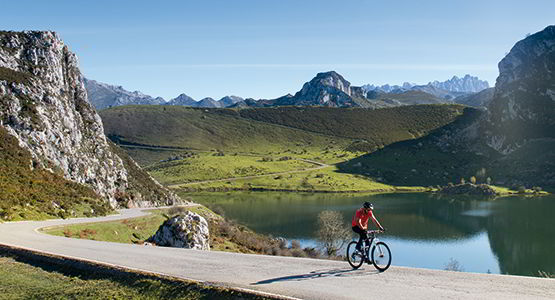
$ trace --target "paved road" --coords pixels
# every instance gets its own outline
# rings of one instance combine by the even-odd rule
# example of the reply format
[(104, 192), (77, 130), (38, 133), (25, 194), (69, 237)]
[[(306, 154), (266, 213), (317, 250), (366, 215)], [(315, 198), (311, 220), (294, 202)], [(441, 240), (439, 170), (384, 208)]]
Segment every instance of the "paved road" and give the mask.
[[(65, 220), (32, 221), (5, 223), (0, 224), (0, 244), (22, 247), (60, 255), (89, 260), (206, 282), (220, 283), (225, 285), (277, 294), (295, 298), (310, 299), (364, 299), (368, 298), (395, 299), (555, 299), (555, 280), (551, 279), (498, 275), (464, 273), (399, 267), (392, 267), (384, 273), (379, 273), (371, 266), (365, 266), (361, 269), (354, 271), (344, 262), (298, 258), (216, 252), (134, 245), (73, 239), (42, 234), (36, 230), (41, 227), (84, 222), (91, 222), (91, 218)], [(139, 216), (145, 214), (139, 209), (120, 210), (121, 215), (98, 218), (94, 221), (105, 221)]]

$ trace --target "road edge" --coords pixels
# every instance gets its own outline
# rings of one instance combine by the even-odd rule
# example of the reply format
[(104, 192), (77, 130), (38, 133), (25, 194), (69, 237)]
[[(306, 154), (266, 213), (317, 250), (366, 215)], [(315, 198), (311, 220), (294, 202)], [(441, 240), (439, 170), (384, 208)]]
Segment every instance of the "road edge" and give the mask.
[(141, 276), (150, 277), (170, 281), (198, 285), (207, 288), (226, 290), (231, 290), (239, 293), (263, 297), (271, 299), (299, 300), (299, 298), (292, 297), (266, 292), (232, 286), (220, 283), (204, 281), (181, 277), (173, 276), (167, 274), (122, 266), (98, 261), (56, 254), (23, 247), (0, 243), (0, 253), (6, 253), (9, 255), (21, 257), (31, 260), (39, 261), (71, 268), (83, 271), (93, 270), (111, 276), (116, 276), (123, 273), (131, 273)]

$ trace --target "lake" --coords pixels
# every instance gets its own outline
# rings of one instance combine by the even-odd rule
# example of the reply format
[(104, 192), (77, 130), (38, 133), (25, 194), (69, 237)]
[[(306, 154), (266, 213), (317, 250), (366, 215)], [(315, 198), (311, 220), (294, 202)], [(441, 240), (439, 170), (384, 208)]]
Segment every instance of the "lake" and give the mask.
[(317, 215), (324, 210), (340, 211), (348, 228), (353, 214), (366, 200), (373, 203), (375, 216), (388, 231), (379, 238), (389, 245), (392, 251), (392, 265), (437, 269), (444, 269), (448, 262), (456, 260), (465, 272), (492, 273), (537, 276), (539, 270), (555, 273), (555, 196), (531, 197), (514, 196), (492, 199), (473, 196), (452, 196), (423, 193), (366, 195), (282, 193), (271, 192), (235, 192), (192, 195), (195, 201), (224, 212), (225, 216), (247, 226), (257, 232), (299, 241), (303, 247), (319, 245), (315, 238)]

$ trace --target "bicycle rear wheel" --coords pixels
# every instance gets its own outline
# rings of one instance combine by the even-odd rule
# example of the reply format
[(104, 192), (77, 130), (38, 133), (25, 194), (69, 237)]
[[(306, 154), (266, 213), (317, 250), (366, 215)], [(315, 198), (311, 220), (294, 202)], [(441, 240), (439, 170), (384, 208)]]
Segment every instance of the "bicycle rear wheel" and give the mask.
[(363, 263), (364, 259), (364, 256), (362, 252), (356, 249), (357, 242), (352, 242), (348, 243), (347, 250), (347, 259), (349, 263), (354, 269), (358, 269)]
[(371, 253), (372, 261), (374, 265), (378, 270), (382, 272), (388, 269), (391, 263), (391, 253), (389, 247), (383, 242), (378, 242), (372, 249)]

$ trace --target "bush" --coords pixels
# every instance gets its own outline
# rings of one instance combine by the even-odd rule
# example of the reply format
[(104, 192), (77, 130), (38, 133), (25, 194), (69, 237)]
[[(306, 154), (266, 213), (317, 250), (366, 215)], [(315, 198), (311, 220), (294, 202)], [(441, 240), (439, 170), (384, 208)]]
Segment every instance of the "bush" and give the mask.
[(444, 266), (444, 270), (450, 271), (463, 272), (464, 270), (464, 269), (460, 263), (455, 259), (454, 258), (450, 258), (449, 262), (447, 262)]
[(349, 226), (345, 223), (340, 212), (336, 211), (322, 211), (318, 216), (317, 225), (318, 223), (317, 237), (321, 242), (326, 254), (329, 256), (335, 256), (338, 250), (344, 246), (350, 236)]

